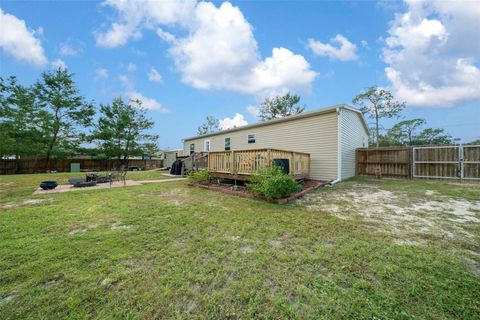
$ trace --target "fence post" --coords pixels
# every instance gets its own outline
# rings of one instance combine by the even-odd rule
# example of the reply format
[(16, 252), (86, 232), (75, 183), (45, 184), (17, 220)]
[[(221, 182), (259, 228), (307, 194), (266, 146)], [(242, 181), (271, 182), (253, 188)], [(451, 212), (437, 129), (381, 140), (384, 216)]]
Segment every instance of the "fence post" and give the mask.
[(416, 156), (416, 148), (412, 148), (412, 178), (416, 177), (415, 176), (416, 164), (415, 160)]
[(464, 178), (464, 159), (463, 146), (461, 143), (458, 148), (459, 155), (458, 153), (458, 155), (460, 167), (460, 178), (462, 182)]

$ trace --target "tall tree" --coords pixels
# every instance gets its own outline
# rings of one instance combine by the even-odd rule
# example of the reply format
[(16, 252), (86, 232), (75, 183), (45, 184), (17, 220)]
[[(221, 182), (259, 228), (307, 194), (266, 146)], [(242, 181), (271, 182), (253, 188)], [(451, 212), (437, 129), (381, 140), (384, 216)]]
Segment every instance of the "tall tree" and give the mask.
[(36, 156), (42, 154), (44, 145), (42, 133), (42, 124), (45, 118), (45, 114), (38, 106), (36, 102), (35, 95), (31, 87), (26, 87), (18, 84), (15, 77), (11, 77), (6, 80), (0, 78), (0, 156), (14, 157), (16, 160), (16, 167), (18, 170), (18, 162), (20, 158)]
[(446, 130), (439, 128), (422, 128), (427, 122), (423, 119), (413, 119), (401, 121), (392, 127), (387, 133), (382, 141), (381, 145), (400, 145), (404, 146), (423, 145), (446, 145), (455, 143), (457, 139), (451, 138), (453, 137), (444, 131)]
[(444, 129), (440, 128), (426, 128), (417, 136), (413, 144), (418, 145), (447, 145), (455, 143), (459, 139), (454, 139), (450, 134), (446, 133)]
[(396, 101), (390, 91), (373, 86), (368, 88), (367, 90), (357, 95), (352, 101), (353, 104), (359, 106), (361, 112), (371, 118), (375, 119), (376, 137), (376, 146), (379, 147), (380, 127), (379, 120), (382, 118), (387, 118), (398, 117), (403, 109), (405, 108), (405, 102), (400, 102)]
[(426, 124), (426, 121), (423, 119), (412, 119), (410, 120), (405, 120), (401, 121), (393, 126), (388, 132), (384, 140), (391, 142), (388, 144), (401, 145), (413, 145), (415, 140), (416, 140), (419, 133), (420, 128)]
[(122, 98), (115, 98), (111, 104), (105, 104), (100, 106), (100, 116), (90, 139), (95, 142), (105, 158), (123, 160), (123, 165), (128, 166), (128, 159), (133, 156), (152, 156), (153, 146), (158, 141), (158, 136), (149, 134), (146, 131), (153, 128), (154, 122), (146, 117), (146, 111), (141, 105), (141, 101), (137, 100), (128, 102), (124, 102)]
[(212, 116), (207, 116), (205, 122), (201, 124), (198, 128), (197, 133), (198, 135), (202, 135), (219, 131), (219, 120)]
[(71, 155), (81, 142), (80, 129), (87, 127), (91, 124), (91, 120), (95, 112), (93, 104), (86, 102), (84, 98), (79, 94), (79, 90), (76, 86), (72, 74), (65, 69), (58, 68), (56, 71), (43, 73), (40, 80), (35, 85), (35, 92), (41, 106), (48, 114), (47, 120), (47, 125), (45, 126), (47, 143), (46, 158), (46, 170), (49, 169), (50, 161), (52, 155)]
[(270, 120), (301, 113), (305, 111), (305, 106), (299, 106), (300, 96), (288, 93), (284, 95), (271, 98), (266, 98), (260, 107), (259, 112), (259, 118), (263, 121)]

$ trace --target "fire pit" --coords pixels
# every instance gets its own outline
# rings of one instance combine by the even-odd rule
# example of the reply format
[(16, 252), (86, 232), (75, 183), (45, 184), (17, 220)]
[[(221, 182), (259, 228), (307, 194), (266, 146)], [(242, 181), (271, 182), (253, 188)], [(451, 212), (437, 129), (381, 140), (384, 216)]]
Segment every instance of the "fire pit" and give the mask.
[(56, 181), (43, 181), (40, 183), (40, 187), (45, 190), (48, 190), (55, 189), (58, 185)]

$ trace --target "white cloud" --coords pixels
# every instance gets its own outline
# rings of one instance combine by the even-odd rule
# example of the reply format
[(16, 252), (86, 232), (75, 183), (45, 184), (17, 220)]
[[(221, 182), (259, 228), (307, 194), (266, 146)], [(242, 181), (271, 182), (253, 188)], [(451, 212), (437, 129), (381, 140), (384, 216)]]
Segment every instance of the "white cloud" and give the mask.
[(176, 37), (172, 34), (163, 30), (164, 29), (159, 28), (156, 30), (156, 34), (163, 40), (170, 43), (174, 43), (176, 41)]
[(133, 72), (137, 70), (137, 66), (133, 63), (128, 63), (127, 67), (127, 71), (129, 72)]
[(78, 55), (81, 51), (81, 50), (82, 49), (73, 47), (71, 44), (65, 43), (60, 46), (59, 53), (62, 56), (74, 56)]
[(127, 91), (133, 91), (133, 84), (130, 80), (126, 75), (119, 75), (118, 78), (119, 80)]
[(308, 91), (317, 74), (311, 70), (310, 66), (303, 56), (294, 54), (290, 50), (283, 48), (274, 48), (271, 56), (262, 61), (260, 59), (256, 41), (253, 34), (251, 25), (247, 22), (239, 8), (225, 1), (218, 9), (211, 3), (199, 3), (195, 11), (195, 23), (190, 36), (176, 41), (170, 51), (175, 61), (177, 68), (182, 74), (183, 81), (198, 89), (225, 89), (242, 93), (265, 95), (272, 91), (282, 91), (289, 90)]
[(409, 106), (434, 107), (448, 107), (464, 101), (480, 99), (480, 70), (477, 66), (480, 55), (480, 42), (478, 38), (480, 15), (480, 1), (460, 2), (427, 0), (422, 2), (408, 0), (407, 5), (407, 11), (396, 15), (388, 32), (389, 36), (385, 40), (386, 46), (383, 51), (383, 58), (387, 65), (384, 72), (391, 83), (391, 88), (398, 99), (406, 101)]
[[(310, 66), (303, 56), (296, 54), (285, 48), (273, 48), (271, 57), (261, 60), (256, 41), (253, 35), (252, 27), (245, 18), (239, 8), (228, 2), (224, 2), (218, 7), (209, 2), (201, 2), (197, 4), (192, 1), (186, 1), (173, 4), (168, 1), (146, 2), (141, 5), (137, 2), (125, 2), (109, 1), (105, 3), (116, 9), (120, 14), (123, 26), (135, 26), (129, 31), (131, 35), (145, 28), (155, 29), (158, 37), (171, 45), (169, 52), (174, 60), (177, 70), (181, 73), (183, 82), (199, 89), (224, 89), (242, 93), (264, 95), (274, 92), (282, 92), (287, 90), (298, 91), (309, 91), (312, 83), (318, 73), (311, 70)], [(177, 37), (171, 33), (164, 30), (160, 26), (176, 26), (187, 32), (187, 36)], [(129, 36), (123, 41), (116, 41), (117, 45), (123, 44), (133, 36)], [(164, 12), (164, 16), (154, 13), (155, 12)]]
[(96, 71), (96, 77), (100, 79), (104, 79), (108, 78), (108, 70), (104, 68), (97, 68)]
[(153, 98), (146, 97), (141, 93), (134, 89), (134, 85), (126, 75), (120, 75), (118, 78), (124, 87), (125, 89), (125, 95), (129, 100), (136, 101), (141, 101), (141, 106), (144, 108), (161, 113), (168, 113), (171, 111), (168, 109), (163, 107), (158, 101)]
[(137, 101), (141, 101), (141, 106), (146, 109), (162, 113), (168, 113), (171, 112), (167, 109), (161, 106), (161, 104), (155, 100), (156, 99), (146, 97), (142, 94), (136, 91), (129, 91), (125, 94), (130, 100)]
[(221, 130), (225, 130), (237, 127), (243, 126), (248, 124), (248, 123), (244, 118), (243, 114), (236, 113), (234, 117), (232, 118), (226, 118), (219, 120), (219, 126)]
[(97, 45), (102, 47), (111, 48), (117, 47), (125, 44), (131, 39), (137, 39), (141, 37), (141, 28), (150, 28), (155, 25), (162, 24), (174, 24), (183, 25), (187, 23), (196, 3), (196, 0), (173, 0), (151, 1), (135, 1), (113, 0), (105, 0), (104, 5), (114, 8), (119, 14), (119, 21), (111, 24), (110, 28), (106, 32), (98, 31), (94, 32)]
[(38, 31), (30, 30), (28, 29), (24, 20), (20, 20), (16, 16), (6, 13), (0, 8), (0, 19), (1, 23), (0, 32), (0, 46), (5, 52), (19, 60), (21, 60), (36, 66), (42, 66), (46, 65), (48, 61), (44, 53), (44, 50), (39, 39), (34, 36), (37, 34), (41, 35), (43, 29), (39, 27)]
[(250, 105), (246, 107), (246, 111), (251, 115), (256, 118), (258, 118), (260, 114), (260, 111), (258, 107)]
[(57, 69), (63, 69), (63, 70), (67, 69), (67, 65), (66, 64), (63, 60), (59, 59), (57, 59), (51, 62), (51, 64), (52, 68)]
[[(312, 51), (316, 55), (323, 56), (327, 56), (333, 60), (347, 61), (359, 59), (356, 53), (358, 47), (347, 39), (347, 38), (340, 34), (336, 34), (335, 38), (330, 39), (330, 43), (323, 43), (319, 41), (312, 39), (308, 39), (308, 46)], [(339, 46), (335, 46), (336, 43)]]
[(161, 75), (156, 69), (152, 67), (149, 72), (148, 75), (148, 79), (153, 82), (162, 83), (163, 81), (163, 79)]

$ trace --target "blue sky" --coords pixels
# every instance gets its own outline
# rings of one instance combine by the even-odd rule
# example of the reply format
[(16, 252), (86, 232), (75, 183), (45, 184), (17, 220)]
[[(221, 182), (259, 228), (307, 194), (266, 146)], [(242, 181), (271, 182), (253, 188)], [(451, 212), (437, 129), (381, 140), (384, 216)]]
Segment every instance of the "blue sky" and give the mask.
[[(340, 103), (349, 103), (356, 94), (372, 84), (391, 89), (399, 99), (407, 102), (408, 107), (402, 117), (406, 119), (421, 117), (426, 119), (429, 127), (442, 127), (464, 142), (480, 138), (480, 38), (480, 3), (476, 1), (400, 1), (396, 2), (378, 1), (234, 1), (230, 2), (154, 1), (146, 3), (110, 0), (106, 2), (80, 1), (3, 1), (0, 7), (0, 73), (2, 77), (16, 75), (23, 84), (31, 84), (44, 71), (63, 65), (75, 74), (75, 79), (83, 94), (97, 103), (108, 103), (116, 96), (144, 99), (149, 115), (155, 122), (155, 133), (159, 134), (161, 148), (181, 148), (181, 138), (192, 136), (208, 114), (223, 120), (223, 127), (256, 122), (255, 109), (265, 97), (289, 91), (299, 93), (308, 111)], [(383, 122), (387, 129), (398, 120), (394, 119)]]

